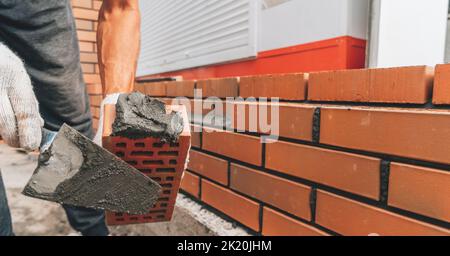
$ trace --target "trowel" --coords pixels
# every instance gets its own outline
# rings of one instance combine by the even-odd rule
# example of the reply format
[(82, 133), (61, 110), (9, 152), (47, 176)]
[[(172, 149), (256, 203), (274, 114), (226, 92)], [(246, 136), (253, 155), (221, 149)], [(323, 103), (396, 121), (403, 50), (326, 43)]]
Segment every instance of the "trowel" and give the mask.
[(97, 145), (68, 125), (64, 124), (56, 136), (44, 133), (44, 137), (49, 136), (54, 136), (53, 141), (40, 155), (37, 168), (23, 191), (24, 195), (63, 204), (130, 214), (146, 214), (155, 204), (161, 191), (160, 185), (108, 151)]

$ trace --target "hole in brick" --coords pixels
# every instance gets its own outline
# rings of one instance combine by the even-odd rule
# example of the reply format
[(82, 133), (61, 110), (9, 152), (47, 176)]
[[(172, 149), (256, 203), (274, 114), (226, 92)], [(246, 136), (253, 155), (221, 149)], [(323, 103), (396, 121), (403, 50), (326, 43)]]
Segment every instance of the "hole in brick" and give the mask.
[(166, 188), (172, 188), (173, 186), (173, 185), (169, 183), (170, 184), (161, 184), (161, 187)]
[(144, 216), (143, 219), (146, 220), (150, 220), (153, 218), (150, 216)]
[(171, 191), (170, 190), (166, 190), (162, 192), (164, 193), (163, 194), (167, 195), (171, 194)]
[(158, 168), (157, 167), (156, 172), (161, 173), (175, 173), (176, 171), (176, 169), (174, 168)]
[(166, 212), (166, 210), (156, 210), (152, 211), (149, 211), (150, 214), (165, 214)]
[(130, 155), (135, 156), (153, 156), (153, 152), (149, 151), (134, 151), (130, 153), (132, 154)]
[(164, 161), (162, 160), (144, 160), (143, 163), (145, 165), (163, 165), (164, 163)]
[(159, 182), (163, 180), (159, 177), (152, 177), (153, 180)]
[(120, 157), (124, 157), (125, 155), (125, 153), (123, 152), (116, 152), (116, 156)]
[(145, 143), (135, 143), (135, 147), (141, 148), (145, 148)]
[(171, 160), (170, 159), (169, 164), (173, 165), (177, 165), (178, 161), (177, 163), (177, 160)]
[(116, 219), (116, 221), (125, 221), (125, 219), (123, 218), (120, 218)]
[(130, 165), (137, 165), (138, 164), (137, 161), (126, 161), (126, 163), (128, 163)]
[(115, 216), (118, 217), (122, 217), (125, 215), (122, 213), (115, 213)]
[(163, 142), (155, 142), (157, 143), (153, 143), (153, 147), (158, 148), (162, 148), (163, 147), (165, 143)]
[(135, 221), (136, 221), (140, 218), (136, 217), (131, 217), (130, 220)]
[(165, 215), (158, 215), (157, 218), (160, 219), (164, 219), (165, 217)]
[(170, 147), (178, 147), (181, 145), (178, 143), (170, 143)]
[(167, 207), (169, 205), (167, 203), (163, 203), (162, 202), (161, 207)]
[(122, 148), (126, 148), (127, 144), (125, 143), (118, 143), (117, 142), (116, 147)]
[(158, 201), (163, 202), (168, 202), (169, 200), (169, 198), (159, 198)]
[(161, 151), (157, 153), (159, 154), (157, 155), (166, 156), (178, 156), (179, 152), (177, 151)]
[(167, 176), (166, 181), (174, 181), (174, 177), (170, 177), (172, 176), (168, 177)]
[(141, 172), (145, 174), (151, 174), (152, 173), (152, 169), (140, 169)]

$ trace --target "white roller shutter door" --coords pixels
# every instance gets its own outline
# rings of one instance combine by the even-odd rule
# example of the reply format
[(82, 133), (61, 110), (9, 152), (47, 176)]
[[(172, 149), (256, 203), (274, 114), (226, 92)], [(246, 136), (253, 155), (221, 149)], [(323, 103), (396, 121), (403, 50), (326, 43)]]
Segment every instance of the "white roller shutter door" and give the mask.
[(148, 75), (231, 61), (246, 58), (255, 57), (257, 53), (257, 20), (260, 0), (141, 0), (140, 4), (142, 15), (142, 43), (138, 69), (138, 76)]

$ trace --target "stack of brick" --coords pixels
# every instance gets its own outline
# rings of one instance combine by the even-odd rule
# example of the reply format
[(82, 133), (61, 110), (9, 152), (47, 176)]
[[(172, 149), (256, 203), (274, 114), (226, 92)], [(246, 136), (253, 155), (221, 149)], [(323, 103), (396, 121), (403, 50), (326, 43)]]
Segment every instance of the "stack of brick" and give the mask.
[[(278, 97), (280, 128), (278, 142), (265, 144), (260, 142), (263, 131), (250, 132), (246, 119), (246, 132), (216, 130), (212, 127), (203, 127), (201, 132), (193, 133), (189, 167), (182, 184), (182, 190), (197, 200), (216, 209), (237, 222), (263, 235), (450, 235), (450, 106), (440, 104), (450, 104), (450, 66), (444, 65), (436, 68), (418, 67), (320, 72), (308, 74), (293, 74), (160, 83), (137, 83), (136, 90), (167, 101), (176, 96), (187, 96), (193, 104), (194, 88), (203, 89), (203, 97)], [(249, 105), (274, 104), (241, 102), (232, 104), (233, 108), (239, 105), (248, 113)], [(192, 118), (192, 127), (202, 125), (200, 118)], [(206, 114), (209, 110), (192, 110), (196, 114)]]
[(73, 12), (76, 21), (76, 25), (78, 33), (81, 63), (88, 92), (90, 98), (91, 110), (94, 120), (94, 127), (97, 128), (100, 111), (99, 109), (102, 99), (101, 79), (100, 79), (97, 55), (96, 32), (97, 28), (98, 12), (101, 6), (102, 0), (71, 0)]

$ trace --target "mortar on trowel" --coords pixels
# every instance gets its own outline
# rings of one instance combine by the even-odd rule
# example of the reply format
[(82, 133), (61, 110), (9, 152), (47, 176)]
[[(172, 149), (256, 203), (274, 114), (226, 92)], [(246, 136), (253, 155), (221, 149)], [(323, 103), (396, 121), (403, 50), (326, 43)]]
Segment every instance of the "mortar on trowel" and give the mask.
[[(69, 126), (63, 125), (49, 148), (40, 155), (38, 166), (23, 192), (25, 195), (37, 198), (64, 204), (131, 214), (146, 214), (156, 203), (162, 190), (159, 184), (110, 152), (98, 146)], [(118, 105), (118, 109), (122, 110), (126, 109), (126, 104), (133, 103), (134, 107), (127, 109), (131, 111), (122, 117), (132, 117), (135, 123), (131, 122), (126, 125), (129, 120), (120, 118), (122, 113), (118, 113), (116, 123), (119, 128), (128, 127), (124, 130), (116, 129), (114, 130), (124, 136), (137, 137), (142, 137), (148, 134), (152, 136), (159, 136), (164, 139), (176, 140), (177, 130), (171, 132), (172, 137), (168, 137), (163, 128), (146, 132), (145, 128), (151, 127), (139, 125), (148, 122), (147, 117), (154, 115), (148, 112), (160, 105), (150, 106), (144, 106), (155, 102), (139, 94), (121, 95)], [(166, 118), (162, 112), (157, 112), (158, 117), (152, 121), (161, 125), (158, 118)], [(177, 117), (170, 122), (184, 122)], [(130, 95), (132, 100), (128, 101)]]

